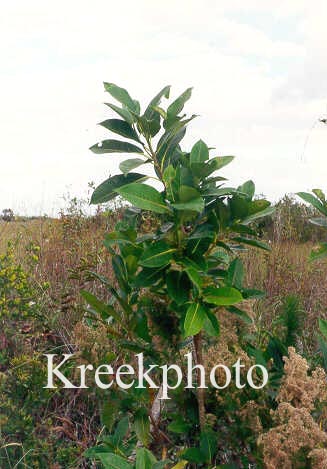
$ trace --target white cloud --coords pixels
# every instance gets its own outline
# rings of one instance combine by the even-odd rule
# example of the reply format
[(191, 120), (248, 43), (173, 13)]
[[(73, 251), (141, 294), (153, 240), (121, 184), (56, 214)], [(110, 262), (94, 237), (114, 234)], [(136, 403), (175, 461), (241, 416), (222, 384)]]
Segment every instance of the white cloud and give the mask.
[[(316, 128), (307, 147), (307, 161), (303, 163), (300, 158), (308, 129), (324, 109), (323, 100), (326, 95), (326, 69), (324, 54), (326, 9), (321, 2), (290, 1), (228, 0), (218, 2), (172, 1), (154, 3), (149, 0), (116, 2), (100, 0), (94, 2), (78, 1), (49, 3), (33, 0), (28, 3), (14, 0), (4, 6), (0, 20), (0, 42), (2, 86), (0, 90), (0, 113), (2, 169), (2, 189), (0, 195), (0, 207), (11, 206), (41, 213), (59, 205), (59, 199), (69, 185), (73, 194), (84, 193), (90, 180), (98, 182), (117, 170), (121, 157), (114, 155), (103, 157), (92, 155), (87, 148), (105, 135), (95, 124), (110, 114), (102, 102), (110, 98), (103, 93), (102, 80), (113, 81), (129, 89), (132, 95), (146, 102), (165, 84), (172, 84), (174, 95), (193, 85), (195, 94), (186, 108), (203, 116), (192, 124), (186, 142), (190, 144), (201, 136), (220, 153), (238, 154), (236, 162), (226, 171), (236, 183), (250, 177), (256, 180), (259, 190), (274, 198), (288, 191), (304, 189), (324, 184), (326, 180), (325, 150), (327, 142), (327, 128)], [(242, 21), (242, 14), (245, 10), (255, 17), (270, 14), (276, 24), (295, 23), (300, 35), (282, 37), (277, 28), (273, 36), (260, 22)]]

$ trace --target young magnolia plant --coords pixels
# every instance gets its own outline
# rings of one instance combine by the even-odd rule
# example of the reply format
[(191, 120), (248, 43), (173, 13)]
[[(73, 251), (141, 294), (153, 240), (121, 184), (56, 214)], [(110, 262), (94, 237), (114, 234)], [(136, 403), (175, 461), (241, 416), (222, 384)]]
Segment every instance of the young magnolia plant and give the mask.
[[(115, 280), (112, 285), (108, 279), (97, 276), (107, 287), (111, 296), (109, 305), (84, 290), (89, 312), (100, 317), (107, 324), (108, 332), (121, 351), (143, 352), (144, 356), (162, 363), (178, 354), (181, 347), (192, 344), (197, 364), (203, 363), (202, 348), (207, 338), (219, 336), (219, 324), (216, 314), (217, 309), (222, 307), (248, 321), (246, 313), (236, 306), (243, 300), (257, 295), (261, 292), (243, 288), (243, 265), (237, 254), (247, 246), (269, 249), (257, 236), (254, 221), (271, 213), (273, 209), (268, 201), (254, 198), (255, 186), (251, 180), (236, 188), (228, 187), (219, 171), (233, 160), (233, 156), (216, 156), (203, 140), (198, 140), (190, 150), (183, 149), (181, 145), (187, 126), (196, 116), (187, 116), (183, 112), (184, 103), (192, 96), (190, 87), (164, 109), (160, 101), (169, 98), (170, 86), (164, 87), (142, 112), (139, 102), (133, 99), (126, 90), (111, 83), (104, 83), (105, 89), (119, 104), (106, 103), (120, 117), (107, 119), (99, 124), (121, 138), (104, 140), (90, 148), (96, 154), (119, 153), (135, 155), (120, 164), (121, 173), (107, 179), (95, 189), (91, 200), (92, 204), (106, 203), (119, 196), (133, 206), (126, 209), (126, 215), (115, 231), (106, 235), (104, 244), (112, 256), (112, 264)], [(152, 414), (156, 398), (142, 391), (130, 389), (127, 409), (133, 414), (136, 437), (146, 445), (162, 434)], [(205, 398), (203, 389), (198, 388), (195, 397), (199, 412), (192, 430), (195, 435), (197, 426), (205, 432)], [(137, 223), (139, 215), (145, 212), (152, 214), (153, 230), (145, 233)], [(183, 403), (186, 415), (191, 403), (182, 392), (176, 390), (176, 399)], [(179, 422), (183, 411), (180, 409)]]

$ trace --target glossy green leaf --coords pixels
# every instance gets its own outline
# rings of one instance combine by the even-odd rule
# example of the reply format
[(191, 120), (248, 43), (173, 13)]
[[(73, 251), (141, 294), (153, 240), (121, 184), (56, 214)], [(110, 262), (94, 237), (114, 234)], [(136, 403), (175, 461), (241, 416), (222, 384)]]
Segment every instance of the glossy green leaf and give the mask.
[(312, 189), (312, 191), (320, 201), (321, 201), (324, 205), (326, 201), (326, 197), (325, 195), (321, 189)]
[(251, 223), (255, 221), (260, 218), (270, 215), (275, 211), (275, 207), (271, 207), (271, 206), (259, 212), (254, 213), (247, 217), (242, 220), (242, 224), (246, 225)]
[(144, 160), (139, 158), (135, 158), (133, 159), (129, 159), (124, 161), (120, 163), (119, 167), (123, 174), (125, 175), (127, 174), (134, 169), (149, 162), (149, 160)]
[(109, 107), (121, 117), (128, 123), (131, 125), (135, 122), (135, 118), (127, 109), (121, 108), (111, 103), (104, 103)]
[(191, 447), (192, 448), (188, 448), (182, 453), (182, 457), (187, 460), (196, 463), (204, 463), (206, 459), (202, 452), (201, 452), (199, 448)]
[(85, 301), (105, 320), (109, 318), (110, 317), (112, 317), (119, 322), (120, 322), (121, 319), (119, 315), (111, 305), (106, 304), (100, 300), (93, 294), (92, 293), (85, 290), (81, 290), (81, 294)]
[(140, 265), (147, 267), (153, 268), (158, 267), (162, 267), (169, 264), (173, 257), (173, 255), (176, 250), (163, 241), (159, 241), (151, 245), (147, 248), (145, 250), (139, 261)]
[(137, 448), (136, 453), (136, 464), (135, 469), (153, 469), (153, 466), (157, 461), (153, 454), (147, 449), (145, 448)]
[(186, 211), (192, 211), (200, 213), (204, 210), (204, 201), (201, 197), (199, 198), (190, 200), (190, 201), (182, 203), (176, 203), (172, 204), (172, 207), (177, 210)]
[(130, 289), (129, 285), (128, 284), (128, 278), (126, 268), (124, 261), (120, 255), (117, 254), (112, 257), (112, 265), (115, 276), (121, 290), (125, 293), (129, 293)]
[(137, 134), (130, 124), (127, 122), (123, 120), (117, 119), (108, 119), (98, 124), (113, 132), (126, 138), (134, 140), (138, 142), (140, 142), (140, 141)]
[(317, 198), (313, 195), (309, 193), (303, 192), (299, 192), (296, 194), (302, 198), (302, 199), (310, 204), (318, 210), (322, 214), (327, 216), (327, 206), (326, 206)]
[(110, 83), (104, 82), (104, 86), (106, 91), (110, 93), (115, 99), (125, 106), (131, 111), (132, 111), (137, 114), (139, 114), (140, 108), (138, 101), (132, 99), (129, 94), (125, 89), (118, 86), (112, 83)]
[(186, 273), (191, 281), (193, 285), (195, 285), (199, 291), (201, 290), (203, 283), (201, 275), (200, 275), (198, 270), (192, 267), (188, 267), (186, 270)]
[(171, 299), (173, 299), (177, 305), (181, 305), (187, 302), (189, 298), (190, 283), (187, 276), (184, 272), (176, 271), (169, 271), (166, 276), (167, 291)]
[(171, 104), (170, 105), (167, 110), (167, 120), (178, 115), (182, 110), (186, 101), (190, 99), (192, 92), (192, 88), (189, 88), (184, 92)]
[(248, 199), (248, 200), (252, 200), (253, 197), (255, 193), (255, 186), (252, 180), (248, 180), (250, 181), (247, 181), (240, 186), (238, 187), (238, 191), (239, 191), (246, 194)]
[(104, 469), (133, 469), (133, 465), (128, 462), (127, 459), (125, 459), (113, 453), (109, 453), (105, 452), (107, 453), (98, 453), (97, 456), (100, 460), (104, 467)]
[(199, 140), (192, 148), (190, 155), (190, 162), (191, 166), (193, 164), (202, 163), (209, 159), (209, 150), (206, 144), (201, 140)]
[(118, 423), (113, 436), (112, 440), (114, 445), (117, 447), (121, 444), (129, 429), (129, 417), (125, 416)]
[(244, 270), (242, 261), (238, 258), (235, 258), (231, 263), (228, 269), (227, 273), (227, 277), (228, 285), (237, 288), (237, 289), (241, 289), (242, 287), (244, 275)]
[(149, 418), (145, 410), (141, 409), (140, 409), (135, 413), (134, 420), (134, 429), (139, 440), (146, 446), (148, 446), (151, 440), (150, 427), (150, 423)]
[(271, 206), (270, 202), (264, 199), (256, 199), (258, 200), (254, 200), (249, 203), (248, 208), (249, 216), (255, 214), (259, 212), (261, 212)]
[(203, 455), (205, 455), (206, 462), (208, 463), (212, 463), (217, 452), (217, 443), (218, 439), (217, 437), (217, 433), (210, 429), (201, 432), (200, 441), (200, 450)]
[(188, 307), (187, 311), (184, 324), (185, 336), (189, 336), (196, 335), (202, 328), (204, 321), (206, 317), (206, 310), (201, 304), (197, 303), (193, 303)]
[(97, 154), (114, 153), (138, 153), (143, 154), (143, 150), (135, 145), (128, 142), (120, 141), (112, 139), (108, 139), (110, 140), (105, 140), (101, 142), (90, 147), (90, 150)]
[(166, 213), (168, 209), (161, 194), (154, 188), (145, 184), (133, 183), (121, 187), (118, 189), (116, 189), (116, 192), (132, 204), (137, 207), (145, 210), (149, 210), (158, 213)]
[(155, 285), (162, 277), (162, 272), (156, 268), (143, 268), (137, 275), (134, 279), (133, 283), (133, 287), (140, 288), (149, 287)]
[(148, 178), (142, 174), (138, 173), (130, 173), (127, 175), (120, 174), (109, 178), (99, 185), (94, 191), (92, 195), (90, 203), (93, 204), (99, 204), (110, 201), (119, 195), (115, 191), (120, 187), (134, 182), (144, 180)]
[(208, 309), (206, 311), (207, 316), (205, 317), (204, 328), (205, 330), (210, 336), (215, 337), (219, 336), (220, 332), (220, 325), (218, 320), (215, 314)]
[(226, 309), (230, 312), (237, 315), (238, 316), (246, 323), (248, 324), (252, 324), (252, 320), (246, 312), (234, 306), (228, 306)]
[(234, 288), (230, 287), (208, 287), (204, 292), (204, 300), (209, 303), (214, 304), (218, 306), (226, 306), (235, 304), (240, 302), (243, 298), (240, 292)]
[(158, 111), (154, 108), (157, 106), (159, 106), (161, 101), (162, 97), (169, 98), (170, 90), (171, 86), (166, 86), (152, 99), (145, 111), (144, 116), (147, 120), (152, 120)]
[(172, 165), (168, 165), (164, 171), (163, 176), (163, 181), (165, 185), (167, 199), (171, 201), (171, 202), (175, 202), (176, 196), (175, 191), (174, 184), (176, 180), (176, 171)]
[(255, 247), (268, 251), (271, 251), (271, 247), (267, 244), (264, 242), (254, 239), (243, 237), (237, 237), (232, 239), (234, 240), (232, 241), (237, 241), (237, 242)]
[(201, 172), (202, 177), (206, 177), (212, 174), (212, 173), (221, 169), (225, 166), (229, 164), (234, 158), (234, 156), (223, 156), (221, 157), (215, 157), (210, 159), (205, 165), (205, 166)]
[(244, 299), (261, 299), (265, 297), (265, 292), (261, 290), (249, 288), (242, 288), (241, 292)]
[(190, 428), (190, 424), (186, 422), (185, 421), (182, 417), (183, 416), (177, 416), (177, 418), (172, 422), (168, 425), (168, 430), (174, 433), (180, 434), (187, 433)]
[(207, 196), (214, 197), (223, 197), (233, 195), (238, 192), (235, 189), (231, 187), (222, 187), (220, 188), (210, 188), (206, 190), (203, 194), (206, 198)]
[(192, 187), (184, 185), (181, 185), (179, 191), (179, 199), (177, 203), (171, 205), (177, 210), (186, 210), (193, 211), (201, 213), (204, 209), (204, 201), (198, 191)]

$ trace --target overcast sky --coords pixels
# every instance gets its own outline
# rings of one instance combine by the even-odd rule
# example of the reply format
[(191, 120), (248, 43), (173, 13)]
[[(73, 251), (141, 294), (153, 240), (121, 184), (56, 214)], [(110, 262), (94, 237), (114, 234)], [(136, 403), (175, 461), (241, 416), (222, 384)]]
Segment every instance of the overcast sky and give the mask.
[(89, 182), (99, 183), (109, 175), (118, 172), (118, 164), (125, 157), (116, 155), (98, 156), (87, 149), (107, 134), (96, 124), (110, 115), (110, 110), (103, 103), (110, 99), (103, 90), (103, 81), (113, 82), (128, 89), (131, 95), (145, 104), (163, 85), (172, 84), (172, 97), (176, 96), (190, 86), (194, 86), (193, 95), (185, 110), (201, 116), (190, 125), (185, 145), (191, 145), (201, 137), (211, 147), (217, 148), (212, 156), (232, 154), (238, 158), (223, 172), (235, 185), (250, 178), (256, 183), (257, 191), (275, 200), (284, 194), (319, 187), (327, 189), (327, 126), (318, 123), (318, 118), (326, 116), (327, 94), (327, 0), (201, 0), (167, 0), (160, 2), (149, 0), (100, 0), (86, 1), (2, 0), (0, 18), (1, 85), (0, 90), (1, 179), (0, 210), (9, 206), (19, 213), (52, 214), (63, 204), (62, 195), (69, 190), (72, 196), (85, 196)]

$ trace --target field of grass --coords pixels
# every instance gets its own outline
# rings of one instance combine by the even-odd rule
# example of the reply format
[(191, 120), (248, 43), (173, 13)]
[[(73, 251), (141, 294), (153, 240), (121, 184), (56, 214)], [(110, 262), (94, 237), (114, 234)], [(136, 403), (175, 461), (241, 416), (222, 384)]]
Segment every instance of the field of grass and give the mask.
[[(45, 467), (51, 457), (55, 462), (50, 467), (54, 469), (70, 467), (93, 467), (82, 458), (83, 451), (94, 443), (102, 427), (99, 411), (100, 404), (95, 389), (88, 393), (70, 393), (68, 397), (58, 394), (39, 392), (44, 373), (41, 356), (45, 351), (56, 349), (73, 351), (82, 355), (83, 350), (88, 349), (97, 359), (108, 345), (102, 331), (92, 332), (81, 322), (84, 314), (80, 290), (85, 288), (103, 298), (107, 295), (102, 285), (90, 278), (89, 270), (111, 277), (111, 265), (108, 254), (102, 243), (105, 232), (112, 230), (120, 215), (119, 211), (108, 215), (100, 214), (94, 217), (64, 215), (59, 219), (39, 219), (0, 223), (0, 256), (6, 252), (8, 242), (12, 243), (15, 263), (20, 264), (28, 275), (33, 293), (38, 304), (38, 314), (42, 319), (0, 317), (2, 328), (0, 335), (0, 384), (2, 376), (9, 384), (1, 398), (7, 413), (17, 412), (18, 424), (15, 420), (10, 426), (0, 410), (0, 426), (5, 425), (6, 430), (0, 434), (0, 467)], [(318, 318), (327, 318), (327, 261), (312, 264), (308, 260), (314, 242), (301, 243), (291, 240), (271, 243), (271, 252), (250, 249), (242, 255), (246, 272), (246, 285), (266, 291), (266, 297), (251, 304), (254, 314), (255, 327), (278, 332), (279, 325), (277, 320), (286, 297), (296, 297), (303, 312), (301, 331), (297, 337), (298, 350), (313, 363), (318, 352), (316, 338), (318, 327)], [(10, 380), (10, 370), (20, 369), (19, 383)], [(14, 465), (21, 458), (34, 464), (30, 466)], [(14, 399), (10, 386), (16, 386)], [(34, 455), (30, 458), (23, 456), (29, 451)], [(6, 446), (14, 442), (18, 442), (16, 446)]]

